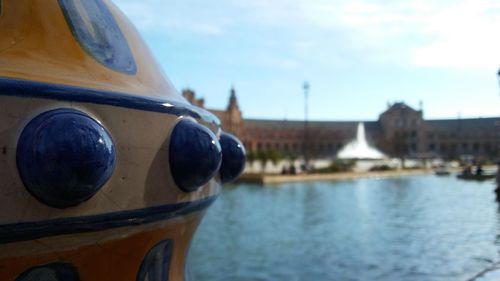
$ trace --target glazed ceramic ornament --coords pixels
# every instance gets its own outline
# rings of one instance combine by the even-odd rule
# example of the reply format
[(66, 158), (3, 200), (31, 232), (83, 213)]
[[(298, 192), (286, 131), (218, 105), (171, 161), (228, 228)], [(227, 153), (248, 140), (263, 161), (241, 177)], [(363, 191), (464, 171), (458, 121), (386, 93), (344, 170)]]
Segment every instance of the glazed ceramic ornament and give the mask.
[(220, 131), (220, 123), (214, 115), (188, 104), (165, 78), (136, 31), (110, 1), (96, 0), (0, 0), (0, 276), (0, 280), (48, 280), (52, 281), (93, 280), (184, 280), (184, 267), (189, 243), (205, 209), (217, 198), (221, 183), (236, 178), (244, 166), (244, 149), (237, 139)]

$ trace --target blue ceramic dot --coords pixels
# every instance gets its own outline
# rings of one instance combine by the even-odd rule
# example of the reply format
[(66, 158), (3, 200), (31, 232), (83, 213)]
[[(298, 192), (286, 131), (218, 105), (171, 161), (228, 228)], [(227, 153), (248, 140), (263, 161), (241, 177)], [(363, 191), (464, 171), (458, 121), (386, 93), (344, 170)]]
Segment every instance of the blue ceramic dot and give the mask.
[(240, 175), (243, 170), (245, 166), (246, 160), (246, 153), (243, 145), (237, 138), (230, 134), (226, 133), (222, 133), (220, 137), (220, 142), (222, 149), (222, 159), (223, 159), (220, 170), (221, 183), (226, 183), (230, 182), (234, 180)]
[(169, 148), (171, 173), (177, 185), (183, 190), (187, 192), (195, 191), (215, 176), (221, 164), (221, 148), (216, 136), (206, 127), (189, 120), (181, 120), (175, 127), (172, 133)]
[(17, 153), (17, 166), (21, 177), (27, 190), (40, 201), (50, 206), (60, 208), (72, 207), (91, 198), (104, 184), (112, 174), (115, 164), (115, 149), (111, 138), (108, 133), (100, 124), (84, 113), (70, 109), (58, 109), (43, 113), (32, 120), (24, 129), (18, 142)]

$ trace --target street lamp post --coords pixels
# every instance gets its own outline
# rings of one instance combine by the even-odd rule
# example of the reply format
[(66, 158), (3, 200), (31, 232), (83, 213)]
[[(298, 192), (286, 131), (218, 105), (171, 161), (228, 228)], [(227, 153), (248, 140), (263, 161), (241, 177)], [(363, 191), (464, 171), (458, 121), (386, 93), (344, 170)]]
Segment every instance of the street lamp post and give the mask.
[[(500, 160), (500, 155), (499, 136), (499, 132), (500, 124), (497, 120), (497, 122), (495, 122), (495, 141), (496, 157), (497, 159), (496, 158), (497, 164)], [(497, 78), (499, 86), (500, 88), (500, 68), (497, 72)], [(498, 178), (497, 178), (497, 183), (500, 179)], [(500, 172), (499, 170), (498, 172)]]
[(304, 104), (304, 154), (305, 166), (307, 170), (309, 166), (309, 150), (308, 119), (308, 99), (310, 86), (308, 82), (306, 80), (303, 85), (305, 103)]
[(497, 73), (497, 77), (499, 85), (500, 88), (500, 67)]
[[(500, 203), (500, 171), (499, 156), (498, 133), (498, 129), (496, 129), (495, 132), (496, 152), (497, 160), (496, 158), (497, 164), (497, 173), (496, 180), (497, 186), (495, 190), (497, 199)], [(497, 78), (499, 86), (500, 88), (500, 67), (499, 70), (497, 72)], [(495, 125), (497, 124), (496, 122)]]

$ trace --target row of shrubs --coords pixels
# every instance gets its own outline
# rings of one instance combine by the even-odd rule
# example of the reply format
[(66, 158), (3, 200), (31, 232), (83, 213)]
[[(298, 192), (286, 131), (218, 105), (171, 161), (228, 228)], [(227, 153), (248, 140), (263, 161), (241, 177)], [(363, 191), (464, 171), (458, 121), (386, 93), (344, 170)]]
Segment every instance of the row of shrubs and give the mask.
[[(275, 164), (282, 160), (288, 160), (294, 162), (298, 156), (290, 154), (286, 155), (276, 150), (262, 150), (264, 151), (248, 152), (247, 155), (247, 160), (251, 163), (258, 161), (264, 164), (263, 173), (268, 162)], [(353, 170), (353, 169), (356, 164), (356, 160), (345, 160), (337, 159), (330, 164), (330, 166), (323, 168), (315, 168), (313, 167), (307, 172), (312, 173), (319, 173), (317, 174), (325, 173), (348, 172)], [(376, 165), (371, 168), (370, 171), (386, 171), (393, 170), (393, 168), (387, 165)]]

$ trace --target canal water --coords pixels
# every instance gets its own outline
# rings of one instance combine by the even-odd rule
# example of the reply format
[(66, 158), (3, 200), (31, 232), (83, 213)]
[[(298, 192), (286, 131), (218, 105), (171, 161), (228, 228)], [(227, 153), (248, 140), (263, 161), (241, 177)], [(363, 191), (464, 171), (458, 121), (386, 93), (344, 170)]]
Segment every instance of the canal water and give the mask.
[(466, 280), (500, 260), (500, 222), (499, 207), (494, 192), (494, 182), (469, 182), (450, 177), (428, 175), (385, 179), (363, 179), (341, 182), (292, 183), (267, 187), (245, 184), (225, 187), (220, 197), (208, 211), (193, 241), (188, 262), (192, 281), (232, 281), (297, 280), (312, 281), (384, 280), (447, 281)]

